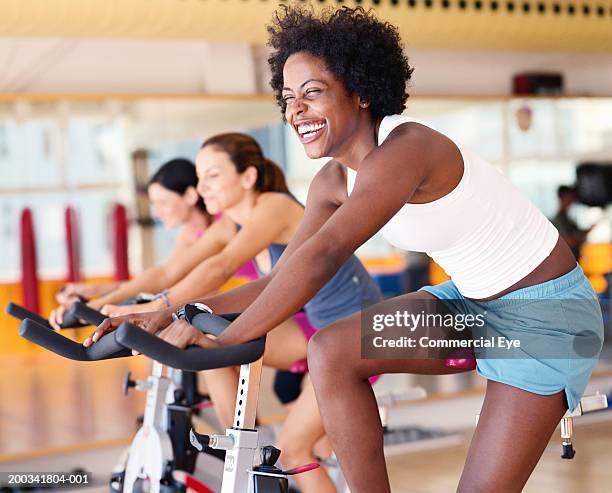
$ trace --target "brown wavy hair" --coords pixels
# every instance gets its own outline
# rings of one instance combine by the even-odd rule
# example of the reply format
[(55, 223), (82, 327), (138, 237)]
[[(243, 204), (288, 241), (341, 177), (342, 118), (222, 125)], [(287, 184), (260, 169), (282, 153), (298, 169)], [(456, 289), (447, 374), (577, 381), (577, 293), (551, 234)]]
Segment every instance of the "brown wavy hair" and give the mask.
[(259, 192), (278, 192), (290, 194), (283, 172), (279, 165), (264, 156), (261, 148), (255, 139), (246, 134), (238, 133), (225, 133), (211, 137), (204, 142), (201, 147), (214, 146), (228, 154), (238, 173), (242, 173), (252, 166), (256, 168), (257, 172), (257, 179), (255, 185), (255, 190)]

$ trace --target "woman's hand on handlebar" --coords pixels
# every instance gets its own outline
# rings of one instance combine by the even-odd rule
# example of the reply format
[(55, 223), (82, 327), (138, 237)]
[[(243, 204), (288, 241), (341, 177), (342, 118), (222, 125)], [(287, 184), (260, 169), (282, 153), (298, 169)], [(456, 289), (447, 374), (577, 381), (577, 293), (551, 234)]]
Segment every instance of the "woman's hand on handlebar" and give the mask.
[(140, 313), (137, 304), (125, 305), (121, 305), (105, 304), (100, 310), (102, 314), (103, 314), (109, 317), (121, 317), (130, 314)]
[[(116, 282), (104, 282), (100, 283), (68, 283), (59, 290), (56, 295), (56, 301), (60, 304), (65, 305), (69, 305), (73, 302), (72, 298), (78, 298), (79, 301), (88, 300), (101, 296), (111, 291), (117, 287), (120, 284)], [(99, 307), (94, 308), (99, 310)]]
[(86, 297), (84, 293), (85, 289), (85, 285), (81, 283), (68, 283), (59, 290), (56, 294), (56, 301), (61, 305), (65, 305), (70, 306), (75, 300), (80, 300)]
[(104, 303), (100, 301), (102, 299), (100, 298), (96, 299), (94, 299), (87, 302), (87, 305), (91, 308), (98, 311), (102, 312), (102, 309), (104, 305)]
[[(61, 324), (63, 323), (64, 318), (65, 314), (74, 303), (82, 301), (80, 298), (74, 298), (67, 304), (63, 304), (52, 310), (50, 314), (48, 319), (51, 326), (57, 331), (62, 330)], [(95, 310), (99, 308), (91, 301), (87, 303), (87, 306)], [(81, 320), (82, 324), (84, 322)]]
[(60, 305), (51, 311), (48, 320), (50, 324), (54, 330), (58, 331), (62, 329), (61, 325), (63, 321), (64, 314), (68, 309), (70, 305), (79, 299), (74, 299), (71, 304), (65, 305)]
[(100, 311), (105, 315), (112, 317), (120, 317), (128, 314), (149, 313), (154, 312), (158, 310), (162, 310), (164, 303), (162, 302), (159, 307), (158, 304), (154, 302), (150, 302), (148, 303), (125, 305), (117, 305), (107, 304), (102, 307)]
[(219, 344), (212, 337), (205, 334), (184, 320), (177, 320), (173, 322), (158, 335), (163, 340), (181, 349), (191, 346), (199, 346), (205, 348), (212, 348), (219, 347)]
[(162, 311), (124, 315), (105, 319), (91, 335), (83, 341), (83, 346), (88, 347), (99, 340), (103, 335), (114, 330), (119, 327), (122, 323), (127, 322), (137, 326), (146, 331), (155, 334), (169, 325), (172, 321), (172, 309), (167, 309)]

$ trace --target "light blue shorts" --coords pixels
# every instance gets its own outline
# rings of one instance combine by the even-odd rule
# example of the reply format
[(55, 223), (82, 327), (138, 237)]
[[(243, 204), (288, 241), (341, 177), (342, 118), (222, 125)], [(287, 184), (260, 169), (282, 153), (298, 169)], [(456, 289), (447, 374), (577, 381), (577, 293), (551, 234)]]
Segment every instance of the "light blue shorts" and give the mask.
[[(492, 301), (479, 302), (463, 297), (453, 282), (449, 281), (435, 286), (426, 286), (421, 289), (444, 301), (452, 313), (485, 313), (487, 327), (480, 335), (501, 336), (509, 340), (520, 340), (521, 348), (506, 352), (502, 350), (475, 350), (477, 362), (477, 372), (485, 378), (507, 384), (539, 395), (549, 395), (564, 391), (569, 410), (573, 410), (579, 403), (601, 351), (604, 328), (601, 310), (597, 296), (581, 268), (578, 264), (572, 271), (558, 278), (536, 285), (516, 290)], [(477, 338), (478, 330), (474, 328), (472, 336)]]

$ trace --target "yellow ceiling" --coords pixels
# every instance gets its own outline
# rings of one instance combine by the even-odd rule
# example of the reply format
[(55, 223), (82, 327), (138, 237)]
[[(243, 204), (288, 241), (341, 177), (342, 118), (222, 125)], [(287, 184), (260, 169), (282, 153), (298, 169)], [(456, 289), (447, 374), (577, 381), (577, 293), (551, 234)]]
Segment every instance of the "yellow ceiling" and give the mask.
[[(408, 47), (431, 48), (548, 51), (612, 52), (612, 0), (573, 1), (575, 0), (398, 0), (394, 6), (392, 0), (363, 0), (362, 6), (375, 8), (379, 16), (397, 24)], [(266, 39), (265, 27), (278, 3), (273, 0), (0, 0), (0, 36), (156, 39), (198, 39), (264, 44)], [(315, 2), (316, 8), (357, 4), (353, 1), (325, 0)], [(493, 10), (492, 3), (497, 3), (497, 10)], [(515, 8), (508, 10), (508, 2)], [(555, 4), (560, 13), (554, 13)]]

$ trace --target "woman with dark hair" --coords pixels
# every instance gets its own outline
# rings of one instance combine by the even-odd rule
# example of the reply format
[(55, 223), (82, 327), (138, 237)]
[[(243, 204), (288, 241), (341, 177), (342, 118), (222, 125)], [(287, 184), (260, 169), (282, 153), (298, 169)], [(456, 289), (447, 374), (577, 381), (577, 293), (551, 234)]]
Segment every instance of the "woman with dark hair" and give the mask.
[[(256, 337), (310, 296), (356, 248), (379, 230), (396, 247), (428, 253), (450, 275), (451, 281), (402, 296), (397, 302), (448, 300), (451, 312), (488, 312), (487, 330), (528, 345), (537, 336), (542, 347), (558, 348), (558, 353), (544, 349), (535, 354), (518, 350), (511, 358), (486, 358), (486, 352), (476, 351), (478, 373), (487, 379), (486, 396), (458, 489), (462, 492), (513, 492), (522, 490), (563, 414), (578, 404), (597, 359), (603, 338), (603, 325), (597, 297), (569, 249), (545, 216), (494, 167), (450, 138), (415, 120), (401, 115), (406, 105), (406, 85), (412, 74), (396, 28), (361, 9), (345, 8), (318, 16), (307, 10), (284, 8), (270, 27), (272, 84), (284, 115), (310, 158), (331, 157), (312, 183), (304, 225), (312, 228), (295, 236), (309, 238), (289, 257), (262, 294), (223, 335), (222, 345)], [(311, 375), (325, 426), (353, 493), (390, 491), (382, 451), (382, 433), (376, 405), (367, 377), (380, 373), (446, 374), (466, 370), (442, 358), (428, 359), (417, 351), (403, 359), (360, 359), (360, 318), (358, 313), (317, 333), (308, 347)], [(590, 331), (591, 351), (581, 357), (571, 351), (582, 329)], [(274, 300), (274, 318), (263, 311)], [(561, 310), (558, 299), (566, 300)], [(352, 439), (358, 429), (359, 440)]]
[[(170, 229), (182, 225), (181, 233), (185, 236), (185, 243), (189, 245), (202, 236), (204, 229), (212, 223), (212, 217), (207, 211), (203, 200), (197, 192), (197, 175), (194, 162), (186, 159), (178, 158), (165, 163), (153, 174), (149, 181), (147, 188), (154, 216), (161, 221), (166, 228)], [(200, 221), (191, 218), (199, 214), (205, 217), (205, 224), (203, 228)]]
[[(119, 320), (139, 321), (139, 316), (128, 313), (166, 309), (166, 304), (174, 305), (187, 302), (195, 297), (210, 295), (244, 263), (253, 258), (262, 279), (249, 284), (258, 283), (270, 276), (284, 258), (287, 245), (300, 227), (305, 209), (289, 192), (280, 168), (264, 156), (258, 143), (247, 135), (230, 133), (215, 136), (205, 141), (197, 157), (198, 189), (210, 213), (224, 215), (208, 229), (203, 241), (208, 245), (211, 254), (179, 282), (168, 289), (164, 298), (147, 304), (127, 307), (105, 306), (102, 310), (116, 318), (104, 322), (84, 344), (88, 346), (96, 341)], [(307, 302), (277, 322), (267, 337), (264, 364), (285, 371), (305, 360), (308, 340), (315, 331), (380, 300), (380, 290), (355, 256), (348, 256), (336, 274)], [(315, 461), (312, 448), (325, 435), (311, 383), (307, 380), (289, 412), (279, 437), (279, 445), (283, 452), (283, 467), (288, 468)], [(232, 367), (203, 372), (217, 417), (226, 428), (232, 425), (239, 374)], [(331, 493), (335, 491), (333, 484), (323, 468), (295, 478), (303, 493)], [(186, 323), (173, 326), (177, 333), (190, 336), (195, 328)], [(238, 289), (228, 291), (228, 296), (239, 306), (245, 302)]]
[[(417, 303), (431, 307), (432, 315), (485, 312), (488, 331), (529, 346), (535, 337), (540, 349), (536, 354), (520, 347), (511, 357), (488, 358), (481, 350), (476, 350), (477, 372), (487, 379), (485, 399), (458, 488), (458, 492), (520, 492), (564, 413), (578, 405), (600, 351), (603, 337), (603, 323), (597, 297), (568, 247), (542, 213), (495, 168), (468, 149), (426, 125), (405, 116), (406, 85), (412, 74), (396, 28), (362, 9), (343, 8), (318, 15), (311, 10), (283, 6), (270, 27), (272, 85), (283, 114), (310, 158), (332, 157), (317, 174), (310, 187), (304, 219), (271, 276), (232, 291), (202, 300), (216, 312), (245, 310), (215, 341), (176, 321), (161, 333), (161, 337), (178, 345), (230, 345), (261, 337), (311, 299), (360, 245), (379, 231), (398, 248), (426, 252), (448, 273), (452, 280), (395, 298), (399, 307)], [(362, 359), (361, 316), (358, 312), (317, 332), (309, 343), (308, 360), (318, 405), (327, 431), (352, 493), (390, 492), (383, 451), (383, 436), (376, 401), (367, 378), (380, 373), (451, 374), (473, 368), (417, 348), (388, 359)], [(150, 329), (168, 323), (169, 313), (149, 318)], [(448, 342), (444, 337), (462, 329), (455, 326), (433, 342)], [(420, 323), (410, 330), (420, 336), (429, 328)]]
[[(188, 159), (176, 158), (165, 163), (153, 174), (148, 183), (147, 190), (153, 214), (166, 229), (180, 228), (173, 249), (163, 265), (148, 269), (136, 277), (140, 290), (134, 294), (141, 292), (155, 292), (156, 285), (153, 283), (164, 264), (171, 264), (183, 256), (185, 252), (200, 239), (207, 228), (213, 221), (196, 189), (198, 180), (194, 163)], [(77, 300), (100, 298), (120, 288), (122, 283), (116, 282), (104, 283), (69, 283), (58, 292), (56, 299), (61, 306), (52, 312), (49, 318), (52, 325), (60, 324), (65, 310)], [(97, 308), (103, 306), (92, 300), (92, 307)]]
[[(118, 306), (114, 303), (143, 290), (138, 281), (127, 283), (120, 289), (95, 301), (102, 312), (111, 316), (152, 311), (189, 300), (194, 296), (203, 296), (214, 292), (232, 277), (239, 267), (255, 258), (261, 266), (271, 261), (255, 257), (269, 245), (289, 238), (301, 219), (303, 208), (290, 194), (282, 171), (278, 165), (265, 157), (258, 143), (249, 135), (237, 133), (227, 133), (214, 136), (204, 141), (196, 160), (196, 169), (198, 176), (198, 193), (205, 203), (208, 212), (217, 216), (217, 220), (198, 244), (170, 264), (166, 264), (157, 273), (157, 286), (154, 292), (163, 292), (162, 296), (153, 301), (135, 306)], [(274, 214), (275, 210), (284, 210), (284, 215)], [(260, 219), (264, 214), (269, 216), (265, 222)], [(250, 227), (250, 220), (254, 221), (255, 228)], [(256, 236), (258, 241), (251, 241), (251, 236)], [(242, 231), (237, 224), (246, 227)]]

